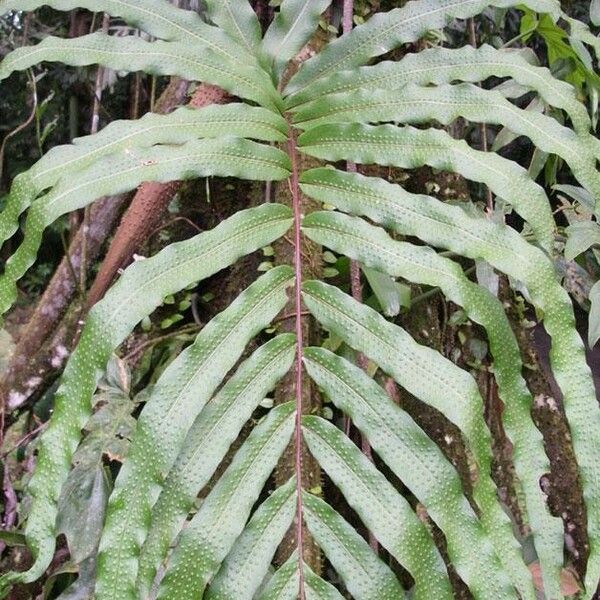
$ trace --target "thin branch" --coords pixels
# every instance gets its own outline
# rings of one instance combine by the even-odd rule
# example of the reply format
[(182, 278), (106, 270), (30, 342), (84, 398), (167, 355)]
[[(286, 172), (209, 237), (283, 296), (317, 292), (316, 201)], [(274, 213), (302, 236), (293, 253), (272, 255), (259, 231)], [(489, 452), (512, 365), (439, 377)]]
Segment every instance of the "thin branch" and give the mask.
[(47, 422), (43, 422), (34, 429), (26, 434), (15, 443), (12, 447), (5, 451), (2, 455), (2, 460), (6, 459), (11, 453), (15, 451), (45, 428), (47, 426)]
[[(25, 129), (33, 122), (37, 113), (38, 103), (37, 85), (35, 77), (31, 69), (27, 69), (27, 74), (32, 87), (32, 110), (28, 118), (21, 124), (5, 136), (0, 147), (0, 181), (2, 180), (4, 160), (5, 150), (8, 141)], [(29, 24), (31, 15), (29, 12), (25, 18), (22, 40), (22, 46), (25, 46), (27, 42), (29, 29)]]
[[(352, 297), (362, 304), (363, 298), (361, 276), (361, 269), (359, 263), (355, 260), (350, 260), (350, 280)], [(354, 6), (354, 0), (344, 0), (343, 5), (342, 30), (344, 35), (349, 34), (353, 28)], [(373, 458), (371, 446), (366, 436), (361, 435), (361, 450), (372, 462)], [(356, 361), (359, 368), (366, 372), (368, 366), (368, 359), (362, 352), (358, 352)], [(369, 544), (376, 554), (380, 548), (375, 537), (369, 531)], [(347, 436), (350, 432), (351, 424), (349, 417), (344, 414), (343, 428)], [(346, 170), (353, 173), (357, 172), (357, 167), (354, 162), (348, 161), (346, 166)]]
[[(468, 20), (470, 43), (474, 48), (478, 48), (478, 42), (477, 38), (475, 20), (473, 17)], [(479, 127), (480, 129), (481, 144), (483, 152), (488, 152), (488, 143), (487, 128), (485, 123), (480, 123)], [(492, 192), (490, 188), (486, 185), (486, 201), (487, 211), (489, 215), (492, 215), (494, 210), (494, 201)]]
[[(91, 207), (89, 205), (84, 208), (84, 216), (82, 224), (82, 231), (81, 262), (79, 274), (80, 276), (80, 289), (85, 293), (87, 285), (87, 259), (88, 251), (87, 236), (90, 225), (90, 213)], [(92, 136), (98, 132), (100, 119), (99, 115), (103, 90), (102, 86), (105, 72), (104, 67), (98, 66), (96, 76), (92, 113), (92, 118), (90, 132)], [(101, 30), (104, 34), (108, 33), (110, 21), (110, 16), (104, 12)]]
[(182, 335), (195, 332), (201, 330), (201, 325), (196, 323), (181, 328), (174, 332), (148, 340), (140, 344), (124, 356), (122, 360), (126, 362), (130, 360), (142, 351), (148, 348), (158, 344), (166, 340)]

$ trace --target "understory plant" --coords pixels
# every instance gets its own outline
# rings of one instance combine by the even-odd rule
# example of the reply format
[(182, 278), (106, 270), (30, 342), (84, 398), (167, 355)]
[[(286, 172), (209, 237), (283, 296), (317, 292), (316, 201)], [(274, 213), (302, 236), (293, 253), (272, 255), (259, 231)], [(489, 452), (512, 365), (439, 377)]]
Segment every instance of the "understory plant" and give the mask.
[[(457, 19), (470, 19), (490, 7), (505, 9), (524, 7), (558, 22), (562, 13), (556, 0), (417, 0), (374, 16), (316, 52), (304, 52), (330, 0), (283, 0), (265, 34), (247, 0), (206, 0), (206, 19), (161, 0), (0, 0), (0, 12), (33, 10), (43, 5), (64, 11), (80, 8), (103, 12), (145, 32), (148, 36), (113, 36), (100, 32), (70, 40), (48, 37), (35, 46), (16, 49), (0, 63), (0, 81), (45, 60), (170, 76), (219, 86), (237, 99), (229, 103), (112, 123), (98, 133), (52, 150), (14, 181), (0, 219), (0, 241), (12, 238), (24, 213), (23, 238), (0, 275), (0, 312), (5, 313), (16, 300), (17, 282), (35, 262), (44, 230), (62, 215), (83, 208), (100, 197), (124, 193), (147, 181), (163, 182), (213, 176), (284, 184), (290, 203), (266, 202), (236, 213), (213, 228), (131, 265), (90, 313), (56, 391), (52, 417), (39, 442), (35, 471), (26, 491), (30, 500), (25, 531), (34, 562), (29, 571), (4, 574), (0, 584), (5, 595), (14, 584), (38, 580), (50, 565), (56, 548), (58, 503), (92, 410), (92, 399), (109, 359), (134, 329), (170, 296), (234, 264), (238, 259), (283, 239), (293, 246), (293, 261), (270, 268), (206, 325), (160, 376), (139, 413), (128, 452), (110, 495), (95, 566), (95, 596), (98, 600), (169, 599), (332, 599), (344, 596), (306, 555), (307, 538), (314, 539), (352, 598), (378, 600), (404, 598), (406, 582), (385, 551), (409, 575), (413, 600), (441, 600), (454, 598), (445, 557), (475, 599), (536, 599), (532, 576), (492, 478), (492, 446), (479, 387), (471, 375), (366, 304), (325, 280), (305, 278), (304, 239), (396, 279), (437, 288), (486, 332), (515, 470), (542, 575), (545, 598), (560, 598), (564, 548), (563, 521), (550, 513), (541, 481), (550, 469), (542, 438), (531, 417), (532, 395), (525, 382), (517, 340), (499, 298), (464, 274), (462, 258), (486, 262), (521, 289), (551, 335), (551, 368), (562, 395), (587, 513), (589, 550), (582, 598), (592, 598), (600, 577), (600, 412), (570, 300), (554, 268), (556, 224), (546, 192), (521, 165), (495, 153), (476, 150), (441, 127), (459, 120), (506, 127), (544, 153), (559, 156), (598, 204), (600, 197), (600, 144), (574, 88), (512, 49), (434, 47), (397, 56), (394, 52)], [(349, 354), (309, 342), (304, 324), (308, 313), (324, 330), (364, 357), (409, 393), (434, 408), (460, 430), (472, 471), (471, 490), (465, 490), (457, 470), (436, 444)], [(427, 165), (484, 185), (522, 219), (522, 231), (465, 207), (405, 190), (400, 183), (356, 172), (346, 164), (413, 169)], [(341, 428), (305, 406), (307, 379), (356, 426), (377, 457), (371, 461)], [(306, 447), (365, 527), (360, 527), (306, 484)], [(255, 423), (251, 415), (289, 372), (295, 373), (293, 395)], [(280, 487), (264, 488), (291, 443), (294, 472)], [(538, 96), (548, 109), (541, 113), (521, 108), (513, 90)], [(282, 565), (271, 566), (278, 546), (290, 534), (296, 548)], [(295, 332), (277, 333), (278, 314), (291, 305)], [(271, 339), (246, 356), (243, 349), (263, 330), (276, 330)], [(249, 424), (254, 425), (225, 469), (218, 467)], [(566, 22), (585, 44), (596, 38), (580, 23)], [(516, 84), (489, 90), (477, 84), (494, 77)], [(433, 525), (446, 541), (442, 553)], [(196, 498), (211, 483), (200, 505)]]

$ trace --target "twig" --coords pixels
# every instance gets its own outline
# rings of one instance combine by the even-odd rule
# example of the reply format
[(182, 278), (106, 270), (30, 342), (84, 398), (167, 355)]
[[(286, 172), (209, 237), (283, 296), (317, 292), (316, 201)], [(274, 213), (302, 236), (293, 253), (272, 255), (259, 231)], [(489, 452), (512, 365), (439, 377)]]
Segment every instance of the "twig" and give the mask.
[[(363, 298), (361, 278), (361, 269), (359, 263), (355, 260), (350, 260), (350, 278), (352, 297), (358, 302), (362, 303)], [(354, 0), (344, 0), (343, 5), (342, 30), (344, 35), (349, 34), (353, 28), (354, 6)], [(366, 436), (361, 435), (361, 447), (363, 454), (373, 461), (373, 456), (370, 444)], [(358, 352), (357, 357), (357, 366), (365, 372), (368, 367), (368, 359), (362, 352)], [(369, 543), (374, 552), (378, 553), (379, 549), (379, 545), (377, 540), (373, 534), (369, 531)], [(343, 425), (347, 436), (350, 431), (350, 419), (345, 414)], [(348, 161), (346, 170), (349, 172), (357, 172), (356, 164), (352, 161)]]
[[(468, 20), (469, 28), (470, 42), (473, 47), (477, 49), (478, 45), (476, 32), (475, 21), (474, 17)], [(488, 140), (486, 124), (481, 122), (479, 126), (480, 132), (482, 149), (484, 152), (488, 152)], [(491, 216), (494, 210), (494, 201), (492, 192), (490, 188), (486, 186), (487, 212)]]
[[(82, 237), (80, 274), (80, 288), (84, 294), (87, 286), (87, 257), (88, 251), (87, 236), (90, 225), (90, 204), (84, 208), (84, 216), (82, 224)], [(102, 96), (102, 85), (104, 77), (104, 68), (99, 66), (97, 70), (92, 111), (92, 119), (90, 133), (93, 135), (97, 133), (99, 129), (99, 115)], [(104, 34), (108, 33), (110, 21), (110, 16), (104, 12), (101, 30)], [(93, 22), (92, 27), (95, 27)]]
[(195, 324), (186, 326), (174, 332), (153, 338), (136, 346), (137, 347), (124, 356), (122, 360), (126, 362), (142, 351), (159, 343), (168, 339), (189, 333), (192, 333), (199, 330), (201, 326), (195, 323)]
[[(3, 141), (0, 147), (0, 182), (2, 179), (5, 149), (8, 141), (25, 129), (34, 121), (37, 112), (38, 104), (38, 99), (36, 79), (31, 69), (27, 69), (27, 73), (32, 87), (32, 97), (33, 105), (31, 113), (27, 119), (4, 137)], [(29, 12), (25, 19), (22, 41), (22, 46), (25, 46), (27, 41), (29, 28), (30, 14)]]
[(47, 423), (43, 422), (34, 429), (27, 433), (20, 439), (9, 449), (2, 454), (2, 460), (6, 459), (10, 454), (16, 450), (25, 443), (46, 427)]
[(156, 228), (150, 233), (148, 237), (149, 239), (161, 231), (171, 226), (176, 222), (181, 221), (185, 222), (201, 234), (204, 230), (197, 225), (189, 219), (185, 217), (180, 216), (174, 218), (165, 224), (160, 226)]

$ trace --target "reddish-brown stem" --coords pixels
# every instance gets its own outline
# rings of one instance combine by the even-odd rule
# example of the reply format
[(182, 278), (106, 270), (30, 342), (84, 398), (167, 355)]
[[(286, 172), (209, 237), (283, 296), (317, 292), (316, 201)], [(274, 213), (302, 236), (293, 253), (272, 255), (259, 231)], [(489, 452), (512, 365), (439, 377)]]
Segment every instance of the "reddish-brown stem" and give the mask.
[(296, 135), (291, 125), (288, 143), (288, 152), (291, 160), (292, 170), (289, 182), (292, 195), (294, 225), (295, 313), (296, 321), (295, 325), (297, 341), (296, 346), (296, 372), (295, 389), (296, 411), (295, 434), (295, 466), (297, 494), (296, 536), (298, 550), (299, 570), (299, 600), (305, 600), (303, 564), (304, 548), (303, 520), (302, 483), (302, 447), (303, 443), (302, 430), (302, 405), (303, 381), (302, 372), (303, 350), (302, 303), (301, 289), (302, 285), (301, 219), (301, 197), (299, 185), (299, 173), (298, 156), (296, 148)]

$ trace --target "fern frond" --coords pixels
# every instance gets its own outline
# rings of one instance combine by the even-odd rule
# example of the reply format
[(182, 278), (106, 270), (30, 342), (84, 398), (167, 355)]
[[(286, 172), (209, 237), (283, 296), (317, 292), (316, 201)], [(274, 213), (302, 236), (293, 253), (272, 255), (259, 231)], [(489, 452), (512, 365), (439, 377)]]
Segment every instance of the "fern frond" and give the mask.
[[(139, 419), (128, 457), (129, 468), (119, 474), (109, 504), (98, 559), (97, 597), (115, 600), (135, 597), (138, 555), (151, 523), (151, 512), (164, 484), (192, 477), (181, 490), (167, 488), (167, 508), (162, 502), (158, 510), (166, 508), (177, 512), (157, 515), (166, 519), (161, 534), (167, 534), (166, 544), (171, 543), (174, 525), (180, 524), (179, 515), (182, 511), (184, 518), (202, 484), (210, 478), (222, 458), (217, 447), (217, 455), (197, 473), (187, 470), (208, 459), (206, 454), (198, 455), (195, 450), (207, 450), (199, 434), (207, 431), (191, 425), (219, 384), (238, 359), (248, 341), (271, 322), (287, 301), (286, 291), (292, 282), (292, 271), (285, 266), (272, 270), (253, 284), (224, 311), (203, 328), (193, 345), (180, 354), (160, 378)], [(172, 478), (165, 477), (184, 448), (182, 459), (175, 467)], [(146, 556), (151, 561), (148, 567), (155, 567), (162, 554)], [(176, 493), (175, 503), (168, 504), (168, 493)], [(145, 581), (150, 588), (154, 572), (143, 573), (151, 577)], [(228, 439), (233, 434), (221, 431)], [(231, 393), (231, 386), (224, 397)]]
[(267, 574), (272, 559), (283, 537), (290, 526), (296, 513), (297, 495), (297, 484), (294, 477), (289, 482), (275, 490), (268, 499), (261, 504), (240, 536), (236, 541), (234, 549), (230, 552), (211, 584), (206, 596), (207, 600), (252, 600)]
[[(368, 439), (380, 457), (411, 491), (424, 506), (428, 514), (444, 533), (448, 544), (448, 552), (457, 571), (476, 597), (493, 594), (488, 588), (491, 569), (497, 569), (493, 585), (507, 590), (507, 576), (500, 565), (489, 538), (463, 494), (460, 480), (457, 473), (438, 448), (404, 411), (397, 407), (374, 381), (345, 360), (324, 349), (307, 348), (305, 362), (310, 375), (334, 403), (348, 415)], [(469, 549), (474, 547), (478, 549), (476, 558)]]
[(242, 47), (253, 55), (256, 55), (259, 48), (262, 36), (260, 24), (255, 12), (246, 0), (206, 0), (207, 13), (211, 21), (222, 28), (222, 30), (228, 33), (230, 37), (238, 42)]
[(90, 312), (79, 343), (68, 363), (55, 399), (53, 419), (41, 439), (36, 470), (29, 487), (32, 503), (26, 530), (28, 542), (35, 558), (35, 563), (28, 572), (7, 574), (0, 581), (0, 588), (5, 589), (13, 583), (34, 581), (42, 575), (52, 558), (55, 545), (55, 529), (56, 507), (62, 484), (68, 474), (71, 457), (79, 442), (81, 431), (90, 416), (91, 400), (99, 375), (112, 353), (139, 322), (161, 304), (165, 297), (215, 273), (234, 262), (240, 257), (264, 246), (281, 236), (291, 225), (291, 214), (288, 208), (274, 204), (239, 212), (210, 231), (183, 242), (173, 244), (152, 258), (132, 264), (102, 301)]
[[(35, 561), (31, 570), (0, 579), (0, 597), (15, 582), (34, 582), (50, 564), (55, 547), (57, 503), (91, 410), (92, 395), (108, 359), (138, 323), (173, 294), (281, 238), (295, 246), (295, 265), (270, 268), (202, 329), (193, 342), (170, 363), (148, 395), (109, 502), (97, 560), (95, 596), (98, 600), (135, 600), (158, 595), (159, 600), (342, 599), (341, 591), (360, 600), (405, 598), (400, 579), (337, 509), (318, 497), (319, 486), (305, 486), (304, 440), (316, 464), (323, 468), (369, 532), (408, 572), (416, 584), (408, 595), (416, 600), (451, 600), (454, 591), (428, 517), (442, 530), (450, 563), (476, 599), (533, 600), (537, 592), (492, 480), (492, 442), (477, 381), (439, 352), (418, 344), (406, 331), (335, 286), (303, 279), (306, 239), (390, 277), (436, 287), (486, 331), (516, 468), (548, 598), (561, 597), (562, 523), (549, 512), (539, 483), (549, 467), (541, 435), (531, 418), (532, 397), (524, 381), (518, 344), (499, 300), (432, 248), (445, 248), (465, 260), (483, 260), (523, 285), (552, 339), (551, 368), (563, 395), (586, 505), (590, 546), (585, 598), (589, 600), (600, 577), (600, 467), (595, 446), (600, 426), (600, 415), (569, 298), (555, 274), (555, 223), (546, 191), (515, 161), (474, 149), (441, 130), (410, 127), (458, 119), (501, 126), (530, 139), (537, 150), (563, 158), (581, 184), (598, 200), (600, 144), (592, 131), (592, 121), (574, 89), (519, 53), (490, 48), (432, 49), (366, 67), (370, 61), (456, 19), (472, 18), (488, 7), (531, 9), (562, 17), (558, 0), (412, 0), (400, 8), (377, 14), (303, 63), (282, 93), (283, 82), (306, 57), (302, 52), (332, 0), (282, 0), (265, 37), (248, 0), (206, 0), (206, 23), (196, 13), (175, 8), (166, 0), (0, 0), (0, 13), (47, 6), (64, 11), (81, 8), (104, 12), (148, 33), (155, 41), (99, 33), (68, 40), (48, 37), (38, 45), (10, 52), (0, 64), (0, 80), (43, 61), (104, 66), (211, 83), (242, 99), (232, 104), (114, 123), (100, 133), (54, 150), (15, 180), (0, 220), (0, 244), (15, 234), (20, 215), (27, 210), (23, 241), (7, 262), (0, 278), (0, 313), (15, 301), (17, 282), (35, 260), (45, 228), (63, 214), (89, 205), (95, 198), (127, 192), (145, 181), (163, 182), (213, 176), (259, 181), (288, 181), (293, 209), (271, 202), (238, 213), (215, 228), (132, 265), (91, 313), (59, 386), (53, 417), (40, 442), (38, 464), (29, 489), (33, 501), (26, 532)], [(427, 164), (483, 184), (511, 205), (533, 230), (534, 244), (512, 228), (376, 178), (321, 167), (304, 173), (298, 153), (320, 159), (413, 169)], [(304, 347), (302, 300), (315, 322), (459, 428), (474, 477), (467, 493), (459, 474), (434, 441), (392, 400), (367, 371), (324, 348)], [(353, 424), (377, 455), (374, 463), (343, 430), (307, 409), (304, 399), (314, 383)], [(291, 302), (297, 333), (274, 336), (238, 366), (246, 347)], [(273, 408), (248, 434), (242, 432), (272, 387), (288, 394), (287, 377), (296, 368), (296, 400)], [(345, 586), (339, 590), (309, 568), (303, 532), (322, 549)], [(295, 476), (277, 488), (265, 486), (295, 433)], [(551, 108), (563, 110), (570, 122), (520, 109), (510, 101), (532, 90)], [(297, 538), (293, 555), (265, 582), (280, 540), (290, 538), (290, 525)], [(505, 94), (472, 85), (493, 77), (508, 77), (518, 92)], [(418, 511), (389, 479), (399, 479), (428, 513)], [(397, 241), (377, 225), (421, 240), (426, 246)], [(348, 213), (318, 211), (304, 216), (314, 199)], [(594, 45), (585, 31), (572, 24), (575, 38)], [(228, 454), (239, 439), (239, 447), (227, 469)], [(294, 241), (285, 235), (294, 224)]]
[(307, 492), (303, 492), (303, 512), (308, 528), (343, 581), (348, 590), (356, 600), (398, 600), (405, 595), (393, 571), (380, 559), (376, 556), (368, 544), (341, 515), (321, 499)]
[[(303, 421), (303, 430), (306, 441), (312, 453), (361, 519), (378, 540), (411, 575), (415, 581), (415, 599), (422, 600), (434, 598), (449, 599), (453, 597), (445, 566), (425, 526), (418, 518), (408, 503), (349, 439), (335, 426), (316, 416), (304, 416)], [(497, 597), (504, 597), (499, 590)]]
[(301, 152), (320, 158), (334, 161), (346, 159), (363, 164), (376, 164), (410, 168), (415, 168), (427, 165), (440, 169), (458, 173), (470, 180), (483, 183), (512, 206), (530, 225), (540, 243), (548, 252), (552, 248), (555, 226), (547, 196), (543, 189), (532, 180), (527, 171), (514, 162), (492, 153), (487, 153), (473, 149), (462, 140), (456, 140), (443, 130), (430, 129), (420, 130), (409, 126), (397, 127), (390, 125), (371, 126), (360, 123), (321, 125), (304, 133), (298, 138)]
[[(181, 535), (174, 549), (158, 594), (158, 600), (191, 600), (203, 595), (205, 587), (217, 571), (243, 529), (250, 512), (260, 493), (264, 484), (276, 465), (293, 434), (295, 417), (295, 403), (291, 402), (272, 409), (267, 416), (252, 432), (236, 455), (233, 461)], [(121, 596), (107, 595), (107, 599), (116, 600)]]
[(59, 62), (72, 66), (87, 66), (96, 64), (116, 70), (129, 72), (142, 71), (156, 75), (178, 76), (184, 79), (214, 84), (236, 95), (256, 102), (263, 106), (275, 109), (280, 101), (267, 73), (258, 67), (239, 61), (234, 62), (225, 60), (211, 49), (182, 42), (149, 42), (135, 36), (119, 37), (98, 32), (72, 39), (66, 39), (50, 36), (35, 46), (20, 48), (10, 53), (0, 64), (0, 81), (17, 71), (22, 71), (41, 62)]
[[(158, 566), (167, 553), (170, 544), (178, 533), (200, 490), (205, 486), (254, 410), (292, 365), (295, 353), (295, 336), (288, 334), (278, 336), (255, 352), (237, 371), (199, 415), (183, 443), (182, 450), (165, 481), (160, 495), (153, 508), (149, 529), (139, 558), (140, 568), (136, 585), (143, 594), (149, 591)], [(262, 311), (267, 315), (282, 308), (286, 301), (285, 288), (276, 287), (269, 291), (262, 292)], [(289, 275), (284, 280), (288, 286), (291, 282)]]
[(488, 45), (477, 48), (468, 45), (462, 48), (452, 49), (438, 47), (427, 49), (422, 52), (408, 54), (397, 62), (386, 61), (373, 65), (336, 73), (326, 79), (316, 82), (308, 91), (292, 95), (286, 101), (286, 107), (292, 109), (326, 95), (368, 89), (400, 90), (408, 84), (429, 85), (443, 85), (458, 81), (477, 83), (492, 77), (509, 77), (526, 88), (537, 92), (547, 104), (563, 110), (568, 114), (577, 133), (588, 133), (592, 125), (586, 108), (578, 99), (575, 88), (566, 82), (556, 79), (547, 68), (532, 65), (520, 52), (508, 50), (498, 50)]
[(542, 151), (562, 157), (570, 167), (575, 177), (595, 198), (600, 198), (600, 174), (596, 168), (596, 162), (600, 156), (598, 141), (588, 131), (577, 136), (572, 130), (560, 124), (554, 119), (543, 114), (519, 108), (504, 98), (499, 92), (483, 89), (471, 84), (459, 84), (434, 87), (425, 87), (410, 85), (400, 90), (364, 90), (330, 96), (305, 105), (296, 114), (296, 125), (305, 130), (324, 123), (343, 122), (356, 122), (371, 123), (392, 122), (419, 124), (435, 120), (447, 126), (461, 116), (471, 122), (506, 125), (509, 130), (518, 135), (526, 136)]
[(355, 349), (365, 354), (413, 395), (435, 408), (460, 429), (464, 436), (477, 468), (478, 475), (473, 485), (473, 495), (481, 511), (481, 519), (485, 529), (492, 540), (497, 554), (524, 596), (533, 597), (531, 579), (512, 533), (510, 522), (499, 504), (491, 477), (490, 435), (483, 417), (483, 404), (475, 379), (436, 352), (416, 343), (402, 328), (387, 321), (372, 309), (359, 303), (339, 290), (321, 282), (313, 281), (305, 283), (303, 289), (305, 303), (317, 320)]
[(401, 8), (374, 15), (367, 23), (348, 34), (332, 42), (318, 55), (309, 60), (292, 79), (286, 89), (287, 95), (292, 95), (306, 88), (317, 80), (326, 78), (337, 72), (366, 64), (370, 59), (384, 54), (403, 44), (413, 42), (421, 38), (429, 31), (443, 28), (452, 20), (458, 18), (465, 19), (477, 15), (490, 5), (502, 8), (508, 8), (524, 5), (537, 12), (550, 13), (557, 19), (560, 15), (560, 3), (554, 0), (529, 0), (522, 2), (514, 0), (420, 0), (409, 2)]
[[(484, 288), (467, 279), (457, 264), (436, 254), (431, 249), (393, 240), (383, 231), (361, 220), (334, 213), (312, 213), (302, 225), (310, 238), (367, 265), (397, 277), (402, 277), (412, 282), (440, 288), (447, 298), (463, 308), (470, 319), (484, 326), (494, 361), (499, 394), (504, 403), (503, 421), (508, 435), (513, 445), (515, 469), (524, 489), (527, 509), (540, 562), (548, 584), (552, 580), (554, 589), (558, 589), (562, 557), (561, 547), (563, 534), (562, 521), (549, 513), (540, 484), (541, 479), (551, 468), (545, 454), (543, 440), (531, 417), (533, 401), (520, 371), (523, 367), (517, 343), (501, 303)], [(324, 179), (337, 174), (329, 169), (318, 169), (313, 174), (321, 173)], [(325, 202), (332, 190), (319, 191), (314, 195)], [(358, 182), (367, 178), (350, 176), (347, 183), (354, 179)]]
[[(576, 330), (572, 304), (557, 280), (553, 264), (540, 250), (528, 243), (511, 228), (470, 216), (460, 208), (441, 203), (426, 196), (413, 196), (399, 187), (376, 179), (368, 180), (358, 176), (351, 176), (351, 184), (343, 193), (335, 194), (341, 205), (356, 193), (360, 204), (351, 199), (348, 210), (364, 215), (405, 235), (413, 235), (432, 245), (445, 248), (475, 260), (484, 259), (502, 272), (523, 283), (529, 291), (533, 304), (543, 312), (545, 326), (552, 339), (552, 350), (550, 356), (553, 372), (563, 394), (566, 414), (568, 418), (588, 512), (588, 529), (593, 540), (596, 531), (600, 532), (600, 513), (598, 499), (600, 495), (600, 481), (599, 464), (590, 458), (594, 451), (590, 436), (592, 431), (600, 426), (596, 397), (590, 371), (585, 359), (582, 340)], [(592, 589), (600, 576), (600, 548), (592, 541), (588, 570), (587, 583)]]
[(79, 8), (84, 8), (92, 12), (104, 12), (114, 17), (119, 17), (134, 27), (138, 27), (147, 33), (162, 40), (189, 43), (211, 49), (214, 53), (231, 62), (255, 62), (251, 55), (244, 54), (243, 49), (221, 30), (204, 23), (197, 13), (177, 8), (165, 0), (146, 0), (142, 3), (137, 0), (0, 0), (0, 14), (5, 14), (10, 11), (32, 11), (45, 5), (61, 11), (69, 11)]
[(283, 0), (280, 9), (265, 35), (262, 44), (263, 63), (271, 70), (271, 68), (279, 80), (286, 65), (306, 44), (317, 29), (320, 17), (330, 4), (332, 0)]
[(132, 152), (131, 148), (146, 149), (158, 144), (183, 144), (197, 138), (216, 138), (226, 135), (279, 143), (287, 138), (287, 126), (284, 118), (268, 110), (239, 103), (215, 105), (200, 109), (180, 108), (167, 115), (150, 113), (136, 121), (115, 121), (97, 134), (75, 139), (72, 144), (54, 147), (28, 170), (18, 175), (13, 183), (4, 208), (0, 214), (0, 245), (16, 232), (19, 217), (31, 204), (40, 193), (56, 185), (59, 180), (78, 179), (83, 172), (101, 158), (120, 152)]
[[(0, 314), (4, 313), (15, 302), (17, 291), (16, 284), (34, 262), (41, 243), (43, 231), (60, 216), (83, 207), (102, 196), (108, 196), (132, 190), (145, 181), (170, 181), (211, 175), (234, 176), (250, 179), (284, 179), (288, 174), (289, 158), (278, 149), (240, 138), (224, 138), (191, 141), (179, 146), (157, 146), (132, 150), (127, 147), (93, 164), (76, 178), (68, 177), (59, 181), (52, 191), (33, 202), (25, 221), (23, 242), (6, 262), (4, 273), (0, 277)], [(16, 191), (18, 206), (22, 187), (24, 182), (19, 184)]]

